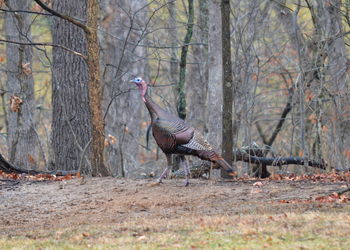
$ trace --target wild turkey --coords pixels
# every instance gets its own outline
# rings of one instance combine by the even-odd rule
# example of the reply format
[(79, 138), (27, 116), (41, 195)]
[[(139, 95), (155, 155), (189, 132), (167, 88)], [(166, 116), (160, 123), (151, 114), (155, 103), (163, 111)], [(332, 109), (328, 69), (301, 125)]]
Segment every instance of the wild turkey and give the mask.
[(161, 183), (163, 178), (167, 175), (171, 168), (171, 154), (180, 154), (181, 164), (184, 168), (186, 180), (184, 185), (188, 186), (189, 182), (189, 170), (187, 162), (184, 157), (184, 155), (193, 155), (198, 157), (201, 159), (213, 162), (224, 169), (229, 173), (233, 172), (232, 168), (219, 154), (214, 151), (212, 147), (197, 130), (190, 126), (183, 120), (176, 116), (166, 111), (154, 102), (147, 93), (148, 85), (142, 78), (138, 77), (130, 81), (136, 84), (141, 94), (142, 99), (146, 106), (150, 114), (153, 135), (158, 145), (166, 155), (167, 161), (167, 166), (157, 181)]

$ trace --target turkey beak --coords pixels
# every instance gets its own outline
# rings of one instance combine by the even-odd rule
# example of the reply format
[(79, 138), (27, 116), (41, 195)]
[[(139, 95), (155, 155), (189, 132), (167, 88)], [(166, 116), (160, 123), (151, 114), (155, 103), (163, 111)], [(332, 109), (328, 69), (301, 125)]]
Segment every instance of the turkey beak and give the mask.
[(129, 81), (133, 83), (134, 81), (135, 80), (131, 80)]

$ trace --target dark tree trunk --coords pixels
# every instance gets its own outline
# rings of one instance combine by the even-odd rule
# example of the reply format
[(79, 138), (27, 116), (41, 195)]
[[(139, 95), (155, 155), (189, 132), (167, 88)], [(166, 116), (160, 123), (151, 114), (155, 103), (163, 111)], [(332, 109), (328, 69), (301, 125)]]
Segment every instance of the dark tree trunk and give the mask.
[[(222, 24), (222, 50), (223, 72), (223, 80), (222, 84), (223, 92), (223, 105), (222, 122), (223, 126), (222, 135), (222, 155), (225, 160), (232, 166), (233, 144), (233, 127), (232, 123), (233, 107), (233, 78), (232, 73), (231, 50), (230, 27), (230, 0), (222, 0), (221, 6)], [(229, 177), (225, 171), (221, 171), (221, 177)]]
[(188, 0), (188, 18), (186, 34), (184, 39), (182, 48), (181, 52), (180, 65), (179, 79), (177, 91), (178, 91), (177, 110), (178, 114), (180, 118), (185, 119), (186, 117), (186, 100), (185, 87), (187, 56), (189, 45), (188, 45), (191, 41), (192, 36), (193, 32), (194, 18), (194, 11), (193, 0)]
[[(88, 69), (84, 59), (59, 48), (53, 48), (52, 101), (53, 108), (52, 139), (52, 144), (54, 157), (52, 169), (78, 170), (83, 148), (88, 144), (91, 137), (92, 131), (90, 119), (91, 115), (89, 105), (88, 80)], [(62, 45), (86, 55), (87, 53), (87, 45), (84, 31), (80, 28), (61, 18), (55, 17), (52, 28), (53, 38), (53, 43)], [(79, 19), (87, 20), (87, 8), (86, 1), (82, 0), (73, 1), (67, 0), (53, 1), (53, 9), (57, 11)], [(85, 160), (84, 165), (85, 172), (91, 173), (91, 169), (88, 170)], [(89, 155), (90, 149), (85, 154)]]

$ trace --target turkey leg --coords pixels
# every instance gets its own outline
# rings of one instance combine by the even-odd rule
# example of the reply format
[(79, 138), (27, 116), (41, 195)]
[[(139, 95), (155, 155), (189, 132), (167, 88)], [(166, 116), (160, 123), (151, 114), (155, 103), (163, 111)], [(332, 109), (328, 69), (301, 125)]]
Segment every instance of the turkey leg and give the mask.
[(172, 167), (172, 163), (171, 156), (170, 154), (166, 154), (167, 161), (167, 165), (166, 167), (158, 179), (157, 183), (158, 181), (158, 183), (162, 183), (162, 179), (167, 176)]
[(186, 160), (185, 156), (180, 156), (181, 162), (182, 166), (183, 165), (185, 176), (185, 186), (188, 186), (189, 184), (189, 176), (190, 172), (187, 160)]

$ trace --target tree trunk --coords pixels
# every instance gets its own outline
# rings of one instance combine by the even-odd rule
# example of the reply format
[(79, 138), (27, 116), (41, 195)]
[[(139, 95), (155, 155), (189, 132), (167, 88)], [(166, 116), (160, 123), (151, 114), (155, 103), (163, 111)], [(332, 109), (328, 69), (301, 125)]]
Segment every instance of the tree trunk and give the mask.
[[(106, 126), (105, 130), (108, 139), (106, 144), (105, 161), (108, 166), (112, 171), (113, 175), (130, 177), (135, 176), (139, 176), (138, 170), (139, 162), (141, 110), (142, 105), (138, 91), (129, 91), (135, 87), (129, 81), (136, 76), (140, 76), (144, 78), (146, 61), (140, 59), (146, 54), (144, 47), (134, 47), (140, 40), (144, 38), (143, 24), (147, 19), (147, 8), (138, 11), (147, 4), (147, 0), (134, 0), (130, 1), (122, 0), (104, 0), (101, 5), (102, 9), (101, 27), (106, 31), (101, 41), (102, 51), (102, 57), (104, 64), (102, 69), (103, 75), (105, 101), (104, 106), (108, 110), (105, 118)], [(130, 11), (130, 17), (117, 6), (123, 6)], [(137, 10), (137, 15), (133, 15)]]
[[(230, 27), (230, 0), (222, 0), (221, 6), (222, 34), (222, 47), (223, 75), (222, 82), (223, 96), (222, 129), (222, 155), (225, 160), (232, 166), (233, 152), (233, 128), (232, 124), (233, 108), (233, 78), (232, 73), (231, 50)], [(225, 171), (221, 171), (221, 177), (230, 177)]]
[(208, 4), (208, 0), (198, 1), (199, 7), (196, 15), (197, 25), (194, 26), (194, 43), (202, 43), (199, 45), (195, 45), (191, 47), (191, 51), (192, 51), (190, 59), (192, 58), (193, 64), (189, 65), (189, 73), (187, 77), (187, 87), (186, 91), (188, 99), (188, 119), (194, 127), (204, 134), (207, 134), (207, 106), (208, 72)]
[[(14, 44), (7, 44), (6, 48), (7, 58), (7, 89), (8, 93), (7, 97), (10, 102), (10, 106), (7, 111), (7, 134), (8, 132), (7, 140), (9, 156), (9, 161), (14, 164), (22, 168), (29, 169), (37, 167), (39, 158), (38, 150), (38, 135), (36, 131), (36, 123), (34, 119), (35, 106), (34, 91), (34, 85), (33, 76), (31, 71), (32, 65), (32, 47)], [(30, 32), (31, 19), (29, 15), (24, 13), (6, 12), (5, 21), (6, 39), (13, 41), (26, 42), (31, 38), (31, 30)], [(30, 7), (31, 1), (27, 0), (15, 0), (6, 2), (9, 10), (25, 10)], [(16, 102), (20, 106), (16, 110), (12, 105)], [(21, 99), (12, 99), (17, 97)]]
[(185, 85), (186, 75), (187, 57), (189, 46), (188, 44), (191, 42), (192, 34), (193, 34), (194, 16), (194, 11), (193, 0), (188, 0), (188, 17), (186, 33), (183, 43), (182, 49), (181, 52), (180, 65), (179, 80), (177, 90), (178, 94), (177, 105), (177, 110), (178, 114), (181, 119), (185, 119), (186, 117), (186, 106), (187, 106), (186, 102)]
[(170, 79), (169, 79), (172, 84), (174, 84), (173, 90), (174, 96), (173, 94), (174, 100), (177, 100), (178, 96), (177, 91), (177, 87), (176, 83), (178, 83), (179, 75), (179, 68), (178, 49), (177, 47), (179, 43), (178, 41), (177, 18), (177, 13), (176, 2), (171, 1), (168, 5), (169, 16), (168, 19), (168, 35), (170, 40), (169, 42), (171, 46), (170, 53), (170, 63), (169, 67), (170, 73), (169, 75)]
[(334, 148), (336, 148), (334, 156), (334, 166), (337, 170), (344, 171), (349, 170), (349, 165), (350, 161), (344, 157), (344, 151), (350, 147), (350, 138), (349, 134), (350, 130), (350, 116), (348, 111), (349, 103), (349, 98), (345, 96), (349, 93), (349, 77), (347, 71), (348, 69), (347, 64), (348, 60), (346, 56), (346, 51), (344, 43), (344, 37), (341, 36), (335, 40), (335, 37), (344, 32), (342, 25), (341, 0), (332, 0), (328, 2), (317, 1), (322, 29), (325, 33), (323, 39), (329, 38), (330, 42), (326, 46), (326, 53), (328, 56), (328, 61), (327, 74), (331, 83), (329, 89), (333, 95), (333, 101), (335, 113), (334, 126), (335, 139), (332, 144)]
[(97, 37), (99, 2), (96, 0), (88, 0), (87, 11), (87, 25), (90, 31), (86, 33), (87, 39), (87, 43), (88, 57), (87, 61), (88, 67), (89, 94), (90, 102), (89, 102), (91, 114), (92, 136), (92, 141), (91, 146), (92, 154), (90, 155), (90, 159), (92, 166), (92, 176), (108, 176), (109, 172), (104, 163), (104, 159), (103, 155), (104, 149), (104, 123), (102, 111), (102, 100), (103, 96), (102, 85), (100, 77), (100, 67), (99, 63), (100, 50)]
[(222, 1), (216, 0), (209, 0), (209, 34), (208, 55), (209, 59), (208, 88), (208, 140), (215, 149), (220, 149), (222, 142), (222, 137), (220, 136), (222, 132), (222, 103), (223, 105), (222, 96), (222, 56), (221, 29), (220, 2)]
[[(52, 169), (77, 170), (79, 165), (82, 154), (82, 150), (90, 141), (92, 130), (90, 118), (91, 116), (89, 104), (88, 79), (88, 71), (85, 60), (59, 48), (53, 47), (52, 92), (53, 119), (52, 128), (52, 144), (54, 156)], [(53, 43), (65, 46), (86, 55), (87, 51), (86, 37), (82, 29), (60, 18), (56, 17), (53, 21), (52, 34), (53, 32)], [(86, 1), (82, 0), (73, 1), (67, 0), (53, 1), (53, 9), (71, 16), (81, 19), (86, 20), (86, 12), (87, 10)], [(88, 165), (84, 160), (84, 165), (83, 169), (85, 173), (91, 173), (92, 169), (87, 169)], [(88, 149), (86, 155), (90, 155), (90, 149)]]

